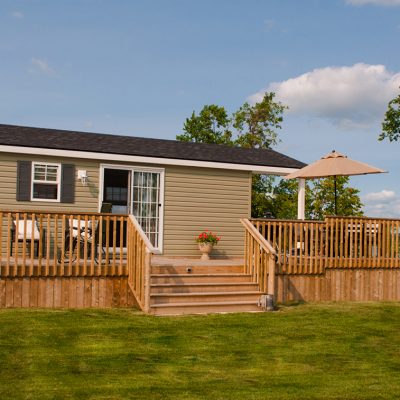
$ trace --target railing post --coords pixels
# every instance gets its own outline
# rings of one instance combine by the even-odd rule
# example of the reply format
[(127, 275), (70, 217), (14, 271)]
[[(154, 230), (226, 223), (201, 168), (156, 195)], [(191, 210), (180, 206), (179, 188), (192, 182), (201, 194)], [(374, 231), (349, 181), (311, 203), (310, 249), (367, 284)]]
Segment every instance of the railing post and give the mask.
[(144, 312), (148, 313), (150, 309), (150, 275), (151, 257), (151, 253), (147, 247), (146, 248), (145, 252), (144, 279)]
[(272, 306), (274, 305), (276, 301), (275, 296), (275, 269), (276, 265), (275, 260), (275, 256), (271, 253), (268, 258), (268, 280), (267, 284), (268, 284), (267, 288), (267, 292), (268, 296), (271, 296), (272, 302)]

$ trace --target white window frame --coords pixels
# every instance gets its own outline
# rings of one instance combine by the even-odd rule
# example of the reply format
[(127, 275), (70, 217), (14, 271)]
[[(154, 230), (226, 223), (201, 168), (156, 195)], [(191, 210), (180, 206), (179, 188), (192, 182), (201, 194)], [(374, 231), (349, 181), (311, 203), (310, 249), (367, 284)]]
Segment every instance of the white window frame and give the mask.
[[(54, 163), (34, 161), (32, 162), (31, 183), (31, 201), (48, 202), (60, 202), (61, 196), (61, 163)], [(34, 198), (34, 183), (43, 184), (52, 184), (57, 185), (57, 199), (52, 199)], [(43, 165), (48, 166), (57, 167), (57, 181), (35, 180), (34, 176), (35, 172), (35, 166), (39, 165)]]

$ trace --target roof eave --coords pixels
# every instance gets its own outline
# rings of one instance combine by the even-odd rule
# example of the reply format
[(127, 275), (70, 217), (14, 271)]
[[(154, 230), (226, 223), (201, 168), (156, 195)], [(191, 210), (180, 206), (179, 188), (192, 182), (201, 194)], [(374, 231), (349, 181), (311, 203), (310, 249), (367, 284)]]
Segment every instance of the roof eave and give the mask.
[(212, 168), (219, 169), (232, 170), (247, 171), (258, 174), (267, 174), (284, 176), (298, 170), (298, 168), (275, 166), (256, 165), (229, 163), (209, 161), (205, 161), (182, 159), (155, 157), (140, 156), (106, 153), (93, 152), (34, 147), (0, 145), (0, 152), (26, 154), (42, 156), (49, 156), (75, 158), (92, 159), (104, 161), (111, 161), (128, 162), (148, 164), (168, 165), (192, 167)]

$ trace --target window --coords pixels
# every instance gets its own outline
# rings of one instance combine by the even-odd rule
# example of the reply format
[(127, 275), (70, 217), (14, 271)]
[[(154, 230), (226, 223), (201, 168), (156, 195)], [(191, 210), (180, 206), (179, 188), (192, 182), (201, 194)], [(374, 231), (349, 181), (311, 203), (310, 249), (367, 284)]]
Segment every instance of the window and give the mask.
[(32, 162), (32, 195), (31, 200), (54, 201), (60, 201), (60, 180), (61, 164), (44, 163), (40, 163)]

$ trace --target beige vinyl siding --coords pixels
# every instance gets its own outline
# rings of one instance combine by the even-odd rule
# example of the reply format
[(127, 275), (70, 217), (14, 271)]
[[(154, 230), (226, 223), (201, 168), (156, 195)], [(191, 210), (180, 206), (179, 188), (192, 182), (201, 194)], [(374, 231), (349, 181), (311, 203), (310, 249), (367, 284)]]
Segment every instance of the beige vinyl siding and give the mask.
[[(49, 211), (76, 211), (97, 212), (99, 205), (98, 196), (99, 192), (98, 188), (99, 174), (99, 163), (96, 161), (77, 159), (61, 159), (58, 157), (44, 157), (29, 155), (23, 155), (7, 153), (0, 153), (0, 209), (5, 210), (26, 210)], [(75, 182), (75, 203), (48, 202), (44, 201), (16, 201), (17, 174), (17, 161), (20, 160), (57, 163), (74, 164), (76, 172), (78, 169), (87, 170), (89, 178), (88, 186), (84, 187), (77, 179)]]
[[(243, 254), (244, 242), (244, 231), (238, 219), (250, 216), (251, 186), (251, 176), (249, 172), (203, 168), (119, 163), (104, 163), (100, 160), (90, 160), (53, 157), (45, 157), (4, 153), (0, 153), (0, 210), (22, 210), (53, 211), (66, 212), (70, 211), (97, 212), (99, 208), (99, 176), (101, 164), (109, 164), (136, 167), (144, 166), (158, 168), (165, 168), (164, 209), (164, 227), (163, 254), (170, 256), (189, 256), (198, 257), (199, 253), (194, 240), (195, 236), (205, 229), (212, 230), (222, 237), (221, 241), (215, 248), (214, 256), (239, 256)], [(87, 170), (89, 178), (88, 186), (84, 187), (77, 179), (75, 182), (75, 203), (45, 202), (40, 201), (22, 202), (16, 200), (17, 170), (17, 160), (75, 164), (75, 170), (82, 169)]]
[(212, 230), (222, 237), (215, 249), (213, 256), (239, 256), (243, 254), (244, 242), (244, 231), (239, 221), (240, 218), (250, 217), (251, 184), (250, 173), (246, 172), (199, 168), (167, 167), (165, 173), (164, 245), (164, 254), (168, 256), (198, 256), (199, 252), (194, 241), (195, 236), (205, 229)]

